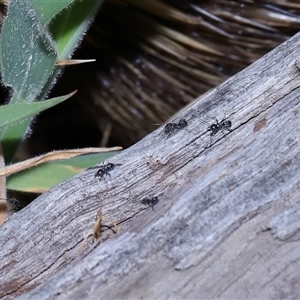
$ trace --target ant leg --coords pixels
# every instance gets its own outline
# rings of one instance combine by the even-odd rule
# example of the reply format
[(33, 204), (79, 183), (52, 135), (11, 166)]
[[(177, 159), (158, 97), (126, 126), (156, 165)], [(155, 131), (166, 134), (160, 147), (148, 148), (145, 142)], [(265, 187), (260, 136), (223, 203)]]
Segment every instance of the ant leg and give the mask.
[(196, 133), (194, 133), (190, 130), (186, 129), (188, 128), (182, 128), (189, 133), (193, 133), (191, 134), (196, 135)]
[(93, 166), (88, 168), (85, 170), (98, 169), (101, 167), (97, 166)]
[(211, 124), (203, 120), (200, 120), (200, 122), (204, 123), (209, 126), (205, 129), (209, 132), (211, 132), (211, 128), (210, 130)]
[[(103, 226), (108, 227), (110, 226), (102, 225), (103, 217), (102, 211), (101, 207), (97, 213), (96, 218), (92, 231), (87, 234), (83, 241), (82, 241), (78, 251), (79, 256), (82, 253), (84, 246), (86, 243), (87, 238), (91, 235), (93, 236), (93, 240), (94, 242), (98, 239), (101, 234), (101, 230)], [(115, 233), (119, 233), (120, 231), (120, 229), (115, 222), (110, 219), (109, 219), (111, 223), (115, 230)]]
[(221, 125), (222, 123), (226, 118), (226, 113), (225, 113), (221, 121), (220, 122)]
[(210, 123), (206, 121), (202, 120), (199, 121), (206, 124), (209, 126), (210, 126)]
[[(149, 195), (149, 197), (150, 201), (149, 199), (150, 203), (149, 205), (152, 209), (154, 213), (154, 205), (155, 205), (151, 200), (153, 199), (154, 195)], [(151, 204), (151, 202), (152, 202), (152, 203)]]
[(227, 142), (227, 139), (226, 134), (225, 134), (223, 129), (221, 129), (221, 131)]
[(115, 233), (118, 234), (120, 232), (120, 228), (118, 226), (113, 220), (109, 219), (108, 219), (111, 223), (113, 228), (115, 229)]
[(225, 129), (221, 129), (222, 132), (226, 140), (227, 140), (227, 136), (225, 132), (226, 129), (229, 133), (230, 131), (231, 133), (231, 129), (229, 128), (225, 128)]
[(226, 120), (227, 111), (224, 111), (223, 109), (224, 115), (223, 117), (219, 123), (219, 124), (223, 124), (221, 123)]

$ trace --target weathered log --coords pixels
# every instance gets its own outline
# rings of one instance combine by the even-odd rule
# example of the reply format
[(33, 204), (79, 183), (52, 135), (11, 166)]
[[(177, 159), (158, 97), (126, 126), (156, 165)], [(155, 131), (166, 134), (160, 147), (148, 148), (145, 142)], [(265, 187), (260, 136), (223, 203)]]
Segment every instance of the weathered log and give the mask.
[[(255, 63), (208, 93), (178, 115), (173, 122), (186, 119), (188, 127), (166, 134), (161, 127), (133, 146), (110, 159), (110, 163), (121, 164), (100, 180), (94, 177), (96, 170), (91, 169), (61, 184), (38, 198), (23, 210), (13, 215), (0, 229), (0, 255), (1, 259), (0, 292), (1, 298), (12, 298), (21, 294), (23, 299), (148, 298), (298, 298), (300, 294), (300, 171), (300, 118), (300, 73), (297, 63), (300, 46), (299, 33)], [(116, 235), (108, 228), (102, 232), (101, 237), (93, 244), (91, 236), (83, 246), (83, 252), (79, 254), (83, 239), (92, 229), (96, 213), (101, 207), (103, 215), (103, 224), (110, 226), (113, 219), (122, 231)], [(219, 132), (211, 137), (206, 122), (216, 123), (215, 117), (220, 121), (224, 116), (232, 122), (231, 132)], [(160, 200), (153, 210), (141, 203), (145, 197), (162, 194)]]

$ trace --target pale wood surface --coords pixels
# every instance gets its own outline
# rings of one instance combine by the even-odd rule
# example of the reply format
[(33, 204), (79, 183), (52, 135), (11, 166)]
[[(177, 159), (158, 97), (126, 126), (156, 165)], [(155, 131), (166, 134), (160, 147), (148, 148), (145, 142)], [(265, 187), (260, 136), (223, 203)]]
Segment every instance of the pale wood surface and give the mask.
[[(12, 216), (0, 229), (0, 298), (11, 298), (23, 294), (22, 299), (75, 299), (144, 298), (148, 299), (215, 298), (229, 299), (234, 298), (299, 298), (300, 294), (300, 144), (300, 72), (296, 65), (300, 52), (299, 33), (252, 65), (207, 94), (177, 116), (175, 121), (185, 117), (189, 126), (167, 137), (160, 128), (133, 146), (107, 161), (121, 164), (101, 181), (94, 178), (95, 170), (91, 169), (65, 182), (41, 196), (20, 212)], [(115, 236), (110, 229), (104, 231), (96, 244), (89, 238), (81, 255), (77, 254), (83, 238), (91, 231), (96, 214), (101, 206), (105, 223), (109, 225), (111, 219), (119, 224), (121, 232)], [(212, 121), (209, 116), (222, 119), (225, 113), (233, 125), (225, 140), (221, 132), (211, 139), (204, 120)], [(141, 200), (150, 195), (157, 195), (164, 192), (154, 211), (141, 204)]]

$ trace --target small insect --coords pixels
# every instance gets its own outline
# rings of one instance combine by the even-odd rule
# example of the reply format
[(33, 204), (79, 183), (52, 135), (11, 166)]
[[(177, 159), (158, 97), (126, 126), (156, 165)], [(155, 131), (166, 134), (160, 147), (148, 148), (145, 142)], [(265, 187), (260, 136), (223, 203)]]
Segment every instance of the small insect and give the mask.
[(13, 210), (18, 211), (24, 208), (26, 206), (22, 204), (21, 205), (20, 201), (15, 198), (5, 199), (7, 198), (0, 198), (0, 200), (5, 200), (13, 206), (14, 207), (9, 210)]
[[(94, 241), (98, 239), (101, 233), (101, 230), (103, 226), (108, 227), (110, 227), (102, 224), (103, 218), (102, 210), (100, 208), (99, 211), (97, 213), (95, 221), (92, 232)], [(115, 233), (119, 233), (120, 230), (116, 223), (110, 219), (108, 219), (111, 223), (113, 228), (115, 229)]]
[[(101, 234), (101, 230), (103, 226), (109, 227), (105, 225), (102, 225), (103, 217), (102, 211), (100, 208), (99, 211), (97, 213), (94, 225), (92, 231), (88, 233), (82, 242), (80, 247), (78, 253), (81, 254), (83, 250), (83, 248), (86, 242), (88, 237), (91, 235), (93, 236), (93, 240), (94, 242), (99, 238)], [(115, 233), (119, 233), (120, 231), (120, 230), (116, 223), (113, 221), (109, 219), (111, 223), (115, 230)]]
[(20, 210), (25, 207), (25, 206), (20, 203), (20, 201), (19, 201), (15, 198), (13, 198), (8, 201), (13, 204), (15, 206), (16, 210)]
[(159, 202), (159, 198), (162, 194), (158, 196), (148, 196), (148, 197), (143, 199), (141, 202), (143, 204), (148, 206), (152, 208), (153, 212), (154, 210), (154, 206)]
[(225, 120), (225, 118), (224, 118), (219, 122), (216, 118), (216, 123), (209, 125), (208, 130), (211, 131), (210, 135), (213, 136), (217, 134), (220, 130), (223, 134), (225, 138), (226, 137), (224, 131), (225, 130), (230, 131), (231, 125), (232, 127), (232, 122), (229, 120)]
[(100, 236), (101, 228), (102, 223), (101, 225), (101, 223), (103, 219), (103, 216), (101, 208), (97, 213), (95, 221), (93, 228), (93, 237), (94, 241)]
[(164, 133), (169, 135), (176, 130), (179, 130), (185, 128), (188, 124), (186, 120), (184, 119), (180, 119), (178, 123), (170, 122), (172, 123), (167, 123), (164, 128), (163, 131)]
[(184, 119), (180, 119), (180, 120), (177, 125), (175, 122), (175, 129), (181, 129), (187, 126), (188, 124), (186, 120)]
[(112, 176), (108, 173), (111, 171), (115, 168), (116, 165), (112, 163), (109, 163), (100, 167), (99, 168), (95, 175), (95, 178), (99, 178), (100, 181), (104, 176), (105, 175), (107, 175)]
[(211, 119), (215, 119), (215, 123), (211, 124), (206, 121), (202, 120), (202, 122), (207, 124), (208, 125), (207, 130), (210, 131), (211, 140), (213, 139), (211, 138), (219, 132), (223, 132), (222, 133), (226, 140), (225, 130), (230, 131), (231, 131), (232, 122), (230, 120), (226, 120), (226, 115), (224, 115), (223, 119), (220, 121), (219, 122), (217, 118), (213, 118)]

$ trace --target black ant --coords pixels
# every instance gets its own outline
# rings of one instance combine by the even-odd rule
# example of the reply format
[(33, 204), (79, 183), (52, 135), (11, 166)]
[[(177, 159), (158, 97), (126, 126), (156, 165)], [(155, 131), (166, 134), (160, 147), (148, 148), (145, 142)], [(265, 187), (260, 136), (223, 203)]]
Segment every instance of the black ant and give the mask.
[(232, 122), (230, 120), (226, 120), (226, 119), (225, 115), (222, 120), (219, 122), (217, 118), (215, 118), (216, 122), (212, 124), (207, 123), (206, 121), (201, 121), (203, 122), (207, 124), (208, 124), (208, 126), (207, 130), (210, 131), (210, 135), (211, 137), (215, 135), (219, 132), (221, 131), (224, 137), (226, 138), (226, 136), (224, 132), (225, 130), (230, 131), (231, 131)]
[(25, 207), (25, 206), (20, 203), (20, 201), (15, 198), (8, 199), (4, 198), (0, 198), (0, 200), (5, 200), (14, 206), (15, 207), (11, 209), (17, 211), (18, 211)]
[(225, 120), (225, 118), (224, 118), (219, 122), (216, 118), (216, 123), (211, 124), (208, 128), (209, 131), (211, 131), (211, 134), (209, 135), (213, 136), (217, 134), (220, 130), (223, 134), (225, 138), (224, 130), (230, 131), (231, 125), (232, 127), (232, 122), (229, 120)]
[(169, 134), (175, 131), (175, 130), (179, 130), (185, 128), (188, 124), (186, 120), (184, 119), (180, 119), (178, 123), (170, 122), (172, 123), (167, 123), (164, 128), (163, 132), (166, 134), (171, 135)]
[(112, 163), (107, 163), (109, 164), (104, 165), (98, 168), (100, 169), (96, 172), (95, 177), (95, 178), (99, 178), (100, 181), (104, 176), (104, 175), (108, 175), (110, 176), (109, 172), (113, 170), (114, 169), (116, 165)]
[(24, 208), (25, 206), (20, 203), (16, 198), (11, 198), (13, 199), (9, 199), (8, 202), (9, 202), (14, 206), (17, 211), (18, 211)]
[(150, 206), (154, 212), (154, 206), (159, 202), (159, 198), (162, 194), (158, 196), (148, 196), (148, 197), (143, 199), (143, 200), (140, 202), (144, 205)]

